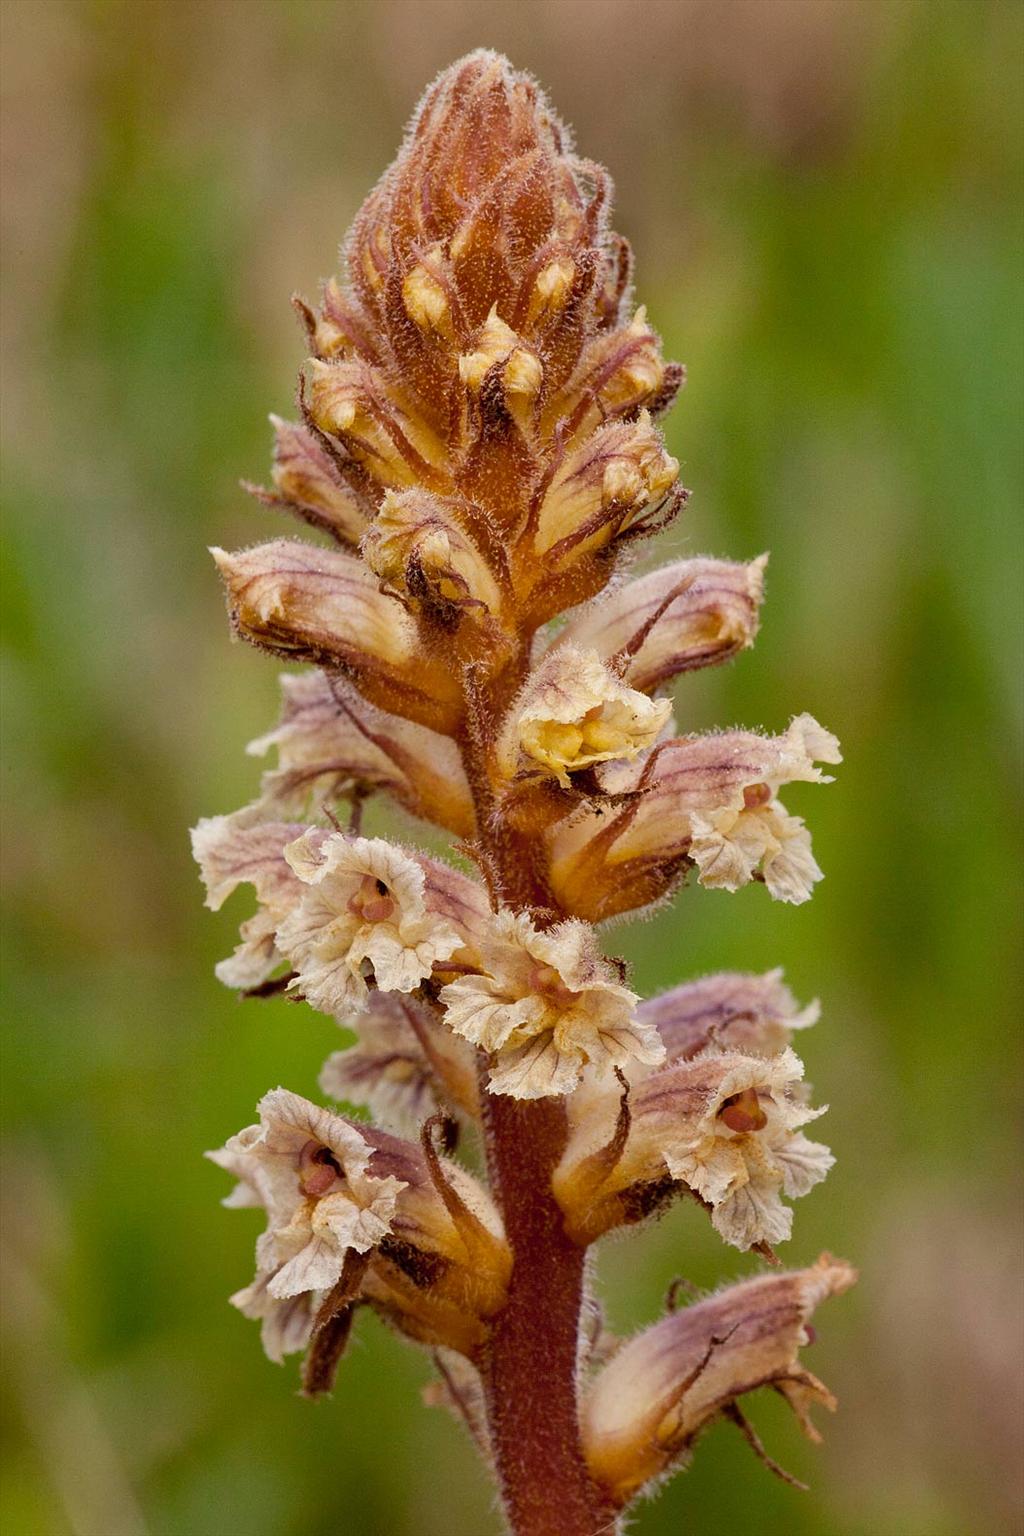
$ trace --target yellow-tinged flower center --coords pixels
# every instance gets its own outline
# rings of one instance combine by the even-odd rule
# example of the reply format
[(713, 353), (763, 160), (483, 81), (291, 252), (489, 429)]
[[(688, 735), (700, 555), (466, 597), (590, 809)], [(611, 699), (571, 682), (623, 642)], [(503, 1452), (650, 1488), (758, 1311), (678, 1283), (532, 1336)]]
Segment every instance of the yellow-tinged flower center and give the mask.
[(387, 922), (395, 912), (396, 904), (383, 880), (367, 874), (362, 877), (359, 887), (347, 901), (347, 910), (367, 923)]
[(596, 704), (577, 721), (569, 722), (536, 720), (528, 721), (520, 732), (521, 745), (530, 756), (549, 767), (570, 773), (609, 756), (633, 756), (646, 744), (644, 736), (627, 710), (613, 702)]

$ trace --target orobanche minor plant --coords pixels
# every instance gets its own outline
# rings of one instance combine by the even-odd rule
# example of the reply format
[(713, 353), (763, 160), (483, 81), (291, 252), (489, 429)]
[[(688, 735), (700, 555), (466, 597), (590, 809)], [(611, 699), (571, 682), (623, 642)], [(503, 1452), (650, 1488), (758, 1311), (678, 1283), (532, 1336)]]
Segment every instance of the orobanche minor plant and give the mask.
[[(270, 1358), (304, 1350), (304, 1392), (329, 1390), (357, 1308), (368, 1308), (431, 1352), (438, 1374), (426, 1396), (459, 1414), (494, 1473), (515, 1536), (582, 1536), (619, 1530), (625, 1509), (683, 1462), (708, 1422), (728, 1417), (764, 1455), (738, 1399), (756, 1386), (776, 1387), (812, 1436), (808, 1406), (833, 1400), (798, 1358), (815, 1305), (853, 1282), (850, 1266), (826, 1255), (806, 1270), (780, 1271), (771, 1246), (790, 1236), (793, 1200), (824, 1177), (833, 1159), (804, 1129), (814, 1119), (790, 1037), (816, 1017), (797, 1005), (778, 972), (708, 976), (642, 1002), (598, 943), (597, 925), (664, 900), (686, 876), (727, 891), (758, 880), (780, 901), (804, 902), (819, 876), (805, 825), (778, 800), (783, 784), (825, 779), (817, 764), (839, 762), (836, 739), (805, 714), (776, 737), (741, 731), (677, 736), (664, 690), (681, 672), (726, 661), (754, 640), (765, 564), (692, 557), (625, 580), (628, 553), (677, 514), (686, 497), (656, 425), (683, 379), (631, 297), (630, 247), (607, 226), (611, 186), (605, 170), (580, 158), (535, 83), (489, 51), (456, 62), (426, 93), (397, 159), (362, 207), (345, 248), (345, 280), (327, 282), (318, 311), (298, 302), (311, 353), (298, 390), (301, 425), (275, 419), (274, 488), (254, 494), (310, 523), (325, 542), (282, 539), (230, 554), (215, 550), (237, 635), (312, 670), (285, 675), (282, 723), (251, 750), (278, 752), (254, 805), (199, 823), (193, 845), (214, 909), (245, 882), (259, 901), (219, 979), (250, 997), (286, 991), (356, 1032), (357, 1043), (330, 1056), (319, 1080), (327, 1098), (370, 1107), (370, 1122), (275, 1088), (260, 1102), (257, 1122), (210, 1156), (240, 1181), (227, 1203), (265, 1209), (255, 1280), (231, 1300), (260, 1324)], [(754, 1277), (678, 1308), (624, 1344), (607, 1333), (589, 1287), (589, 1250), (605, 1233), (640, 1224), (683, 1195), (704, 1211), (723, 1240), (768, 1262)], [(462, 867), (359, 830), (362, 803), (377, 792), (450, 835)], [(460, 1132), (479, 1146), (482, 1178), (454, 1159)]]

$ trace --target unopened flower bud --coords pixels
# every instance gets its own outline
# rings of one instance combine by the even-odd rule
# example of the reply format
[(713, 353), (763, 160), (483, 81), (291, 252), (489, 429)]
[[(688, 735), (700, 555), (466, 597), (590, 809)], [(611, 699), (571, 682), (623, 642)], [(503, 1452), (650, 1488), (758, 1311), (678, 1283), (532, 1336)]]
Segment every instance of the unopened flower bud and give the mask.
[(568, 255), (561, 255), (546, 264), (539, 272), (532, 286), (527, 314), (527, 324), (531, 325), (558, 312), (566, 302), (576, 275), (576, 265)]
[[(449, 340), (452, 334), (450, 302), (445, 286), (429, 268), (420, 263), (413, 267), (405, 276), (402, 283), (402, 298), (407, 312), (416, 325), (423, 331), (433, 330)], [(432, 254), (435, 261), (442, 259), (439, 247)]]
[(676, 483), (679, 467), (645, 413), (636, 422), (610, 422), (566, 455), (553, 478), (540, 509), (533, 546), (536, 553), (561, 563), (578, 560), (634, 526), (653, 518)]
[[(627, 325), (598, 335), (584, 352), (578, 373), (571, 383), (573, 443), (578, 444), (610, 417), (630, 418), (644, 409), (660, 410), (678, 387), (682, 370), (669, 368), (662, 359), (658, 338), (647, 321), (645, 308), (641, 306)], [(556, 413), (565, 414), (570, 401), (570, 390), (555, 393), (545, 408), (545, 421), (556, 419)]]
[(231, 616), (239, 635), (254, 644), (289, 658), (311, 661), (348, 670), (371, 699), (385, 708), (396, 708), (430, 727), (450, 725), (459, 699), (457, 684), (447, 669), (425, 657), (418, 625), (393, 597), (386, 596), (362, 561), (342, 551), (318, 548), (302, 541), (278, 540), (237, 552), (211, 550), (225, 584)]
[(543, 369), (539, 358), (499, 316), (493, 307), (478, 336), (474, 350), (459, 357), (459, 374), (462, 381), (472, 393), (479, 394), (492, 370), (500, 371), (501, 386), (507, 409), (520, 426), (525, 425), (543, 380)]
[(644, 692), (663, 684), (679, 673), (726, 661), (754, 642), (763, 590), (764, 556), (746, 565), (703, 558), (678, 561), (613, 589), (567, 625), (557, 642), (593, 647), (604, 659), (619, 664), (624, 681)]
[(365, 535), (362, 551), (367, 563), (381, 578), (413, 598), (431, 598), (435, 605), (487, 614), (498, 614), (502, 598), (491, 569), (459, 522), (454, 505), (419, 489), (406, 492), (386, 494), (377, 516)]
[(351, 344), (351, 339), (339, 316), (347, 306), (345, 298), (336, 279), (332, 277), (324, 286), (322, 311), (315, 319), (312, 339), (318, 356), (327, 359), (340, 356)]
[(387, 385), (366, 362), (311, 360), (308, 366), (309, 410), (319, 429), (340, 439), (372, 478), (382, 486), (400, 488), (436, 479), (435, 470), (444, 463), (445, 449), (423, 415), (402, 399), (397, 389)]

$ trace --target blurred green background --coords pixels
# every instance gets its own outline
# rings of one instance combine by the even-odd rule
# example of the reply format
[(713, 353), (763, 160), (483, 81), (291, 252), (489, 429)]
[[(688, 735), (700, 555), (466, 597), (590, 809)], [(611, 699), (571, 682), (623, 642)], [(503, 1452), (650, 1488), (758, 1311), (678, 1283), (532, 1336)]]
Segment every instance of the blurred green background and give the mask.
[[(302, 347), (287, 301), (333, 270), (335, 244), (394, 149), (419, 90), (437, 69), (473, 45), (493, 45), (539, 75), (587, 154), (606, 162), (618, 183), (617, 223), (638, 249), (639, 294), (691, 379), (667, 427), (694, 499), (662, 551), (773, 556), (758, 648), (727, 671), (685, 679), (677, 698), (684, 723), (781, 726), (805, 708), (840, 734), (847, 756), (834, 787), (792, 791), (828, 877), (807, 908), (774, 906), (760, 887), (729, 897), (692, 888), (652, 923), (615, 932), (643, 992), (716, 967), (784, 967), (799, 998), (823, 997), (823, 1022), (802, 1042), (839, 1164), (825, 1186), (800, 1203), (786, 1262), (805, 1263), (826, 1245), (863, 1266), (860, 1288), (824, 1309), (808, 1362), (842, 1399), (821, 1450), (807, 1445), (774, 1397), (750, 1406), (771, 1452), (813, 1486), (804, 1496), (773, 1481), (727, 1424), (712, 1430), (689, 1470), (636, 1519), (638, 1536), (751, 1530), (790, 1536), (998, 1536), (1022, 1529), (1017, 1454), (1019, 1031), (1019, 511), (1021, 503), (1021, 9), (1015, 0), (365, 0), (4, 0), (6, 922), (4, 1532), (19, 1536), (484, 1536), (496, 1528), (489, 1489), (454, 1421), (417, 1403), (428, 1363), (365, 1316), (331, 1403), (298, 1401), (294, 1366), (276, 1370), (225, 1297), (249, 1278), (255, 1218), (218, 1209), (225, 1178), (199, 1155), (250, 1119), (257, 1096), (279, 1081), (308, 1094), (338, 1033), (328, 1019), (278, 1001), (240, 1006), (211, 976), (248, 905), (205, 913), (185, 834), (198, 815), (233, 809), (253, 794), (259, 770), (241, 750), (276, 715), (276, 665), (229, 642), (207, 543), (252, 542), (278, 528), (235, 484), (266, 475), (269, 409), (288, 412)], [(599, 1284), (617, 1328), (654, 1318), (673, 1275), (710, 1285), (755, 1267), (719, 1242), (694, 1208), (680, 1208), (650, 1231), (601, 1255)]]

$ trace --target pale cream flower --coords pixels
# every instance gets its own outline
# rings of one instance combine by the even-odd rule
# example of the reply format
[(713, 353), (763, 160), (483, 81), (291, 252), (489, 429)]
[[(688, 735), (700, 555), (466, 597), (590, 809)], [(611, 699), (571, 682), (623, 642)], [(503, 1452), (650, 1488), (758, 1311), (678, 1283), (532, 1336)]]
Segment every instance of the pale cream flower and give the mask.
[(802, 1093), (803, 1064), (789, 1047), (768, 1058), (711, 1048), (690, 1059), (671, 1058), (650, 1074), (635, 1074), (628, 1102), (628, 1135), (617, 1143), (612, 1139), (621, 1095), (609, 1084), (591, 1083), (570, 1101), (570, 1138), (553, 1182), (556, 1194), (577, 1240), (590, 1241), (611, 1227), (634, 1220), (656, 1207), (644, 1198), (647, 1190), (665, 1196), (664, 1177), (682, 1182), (710, 1208), (713, 1226), (727, 1242), (744, 1250), (761, 1243), (773, 1244), (791, 1236), (792, 1212), (781, 1199), (801, 1197), (826, 1176), (834, 1161), (827, 1147), (807, 1139), (800, 1128), (826, 1111), (808, 1108)]
[(810, 852), (810, 840), (802, 819), (788, 814), (777, 798), (778, 787), (791, 782), (831, 783), (816, 762), (839, 763), (839, 743), (809, 715), (802, 714), (777, 738), (738, 730), (664, 741), (626, 770), (616, 768), (613, 788), (628, 797), (612, 815), (587, 811), (553, 829), (551, 846), (553, 887), (562, 904), (596, 921), (653, 901), (667, 891), (688, 859), (697, 866), (701, 884), (733, 890), (755, 877), (762, 877), (773, 897), (792, 902), (805, 901), (821, 873)]
[(802, 818), (787, 813), (777, 800), (766, 795), (762, 803), (760, 785), (750, 792), (751, 801), (741, 809), (722, 808), (711, 815), (696, 814), (692, 817), (690, 854), (698, 868), (700, 882), (707, 887), (736, 891), (759, 871), (772, 897), (798, 905), (811, 897), (813, 885), (824, 876), (812, 853), (810, 834)]
[(407, 1185), (395, 1176), (375, 1177), (367, 1172), (373, 1149), (354, 1125), (280, 1087), (264, 1096), (258, 1107), (260, 1121), (229, 1140), (224, 1148), (207, 1156), (241, 1178), (267, 1211), (269, 1224), (257, 1244), (257, 1280), (232, 1300), (250, 1316), (272, 1317), (271, 1334), (290, 1331), (289, 1320), (269, 1305), (312, 1292), (326, 1292), (338, 1282), (347, 1252), (368, 1253), (390, 1232), (398, 1196)]
[(486, 1190), (465, 1169), (375, 1127), (350, 1121), (279, 1088), (260, 1101), (259, 1120), (208, 1157), (242, 1181), (225, 1204), (264, 1207), (269, 1221), (256, 1246), (257, 1273), (253, 1282), (230, 1299), (245, 1315), (261, 1319), (264, 1347), (274, 1360), (308, 1343), (321, 1305), (340, 1283), (344, 1294), (333, 1302), (349, 1308), (359, 1299), (370, 1302), (401, 1330), (431, 1346), (446, 1345), (470, 1352), (485, 1338), (484, 1321), (503, 1301), (512, 1262), (500, 1217)]
[(242, 811), (229, 816), (203, 818), (192, 831), (192, 848), (207, 890), (207, 906), (216, 911), (241, 883), (254, 885), (260, 906), (256, 914), (242, 923), (240, 933), (242, 941), (232, 956), (218, 963), (214, 972), (225, 985), (243, 990), (260, 986), (285, 960), (276, 943), (277, 927), (301, 897), (303, 887), (284, 858), (283, 849), (304, 829), (301, 823), (259, 822), (251, 812)]
[(512, 710), (498, 751), (507, 771), (538, 771), (556, 778), (564, 788), (570, 787), (570, 774), (600, 763), (635, 758), (655, 742), (671, 714), (670, 700), (654, 700), (622, 683), (593, 651), (565, 645), (549, 653), (537, 667)]
[(604, 1068), (632, 1060), (655, 1063), (664, 1052), (655, 1030), (638, 1024), (634, 1014), (636, 995), (616, 980), (611, 966), (600, 954), (592, 931), (587, 924), (571, 919), (541, 933), (526, 915), (503, 910), (494, 917), (492, 937), (480, 944), (484, 974), (461, 977), (441, 990), (448, 1026), (493, 1056), (489, 1085), (492, 1092), (526, 1099), (569, 1093), (576, 1085), (585, 1062)]
[(309, 1342), (313, 1329), (313, 1322), (326, 1292), (317, 1290), (286, 1297), (276, 1297), (269, 1292), (271, 1273), (259, 1271), (250, 1285), (232, 1294), (228, 1300), (246, 1317), (261, 1322), (260, 1336), (264, 1352), (273, 1363), (282, 1364), (285, 1356), (302, 1351)]
[(313, 1006), (329, 1014), (360, 1009), (368, 998), (367, 973), (381, 991), (411, 992), (430, 974), (435, 963), (448, 959), (464, 944), (464, 938), (448, 920), (428, 908), (425, 898), (426, 876), (421, 865), (385, 840), (313, 833), (297, 838), (284, 852), (290, 866), (305, 887), (301, 899), (278, 930), (278, 944), (298, 971), (294, 985)]
[[(678, 1067), (678, 1085), (668, 1072), (656, 1091), (663, 1094), (677, 1087), (689, 1097), (698, 1083), (708, 1093), (700, 1113), (674, 1127), (664, 1123), (665, 1110), (659, 1107), (654, 1116), (662, 1127), (664, 1161), (672, 1176), (681, 1179), (712, 1207), (712, 1223), (726, 1241), (744, 1251), (759, 1242), (775, 1243), (791, 1236), (792, 1211), (782, 1203), (782, 1194), (792, 1199), (803, 1195), (824, 1178), (835, 1161), (826, 1146), (807, 1140), (799, 1128), (826, 1111), (811, 1109), (793, 1093), (804, 1074), (803, 1064), (790, 1048), (768, 1060), (727, 1053), (697, 1058)], [(642, 1087), (637, 1097), (637, 1118), (643, 1121), (645, 1091)]]

